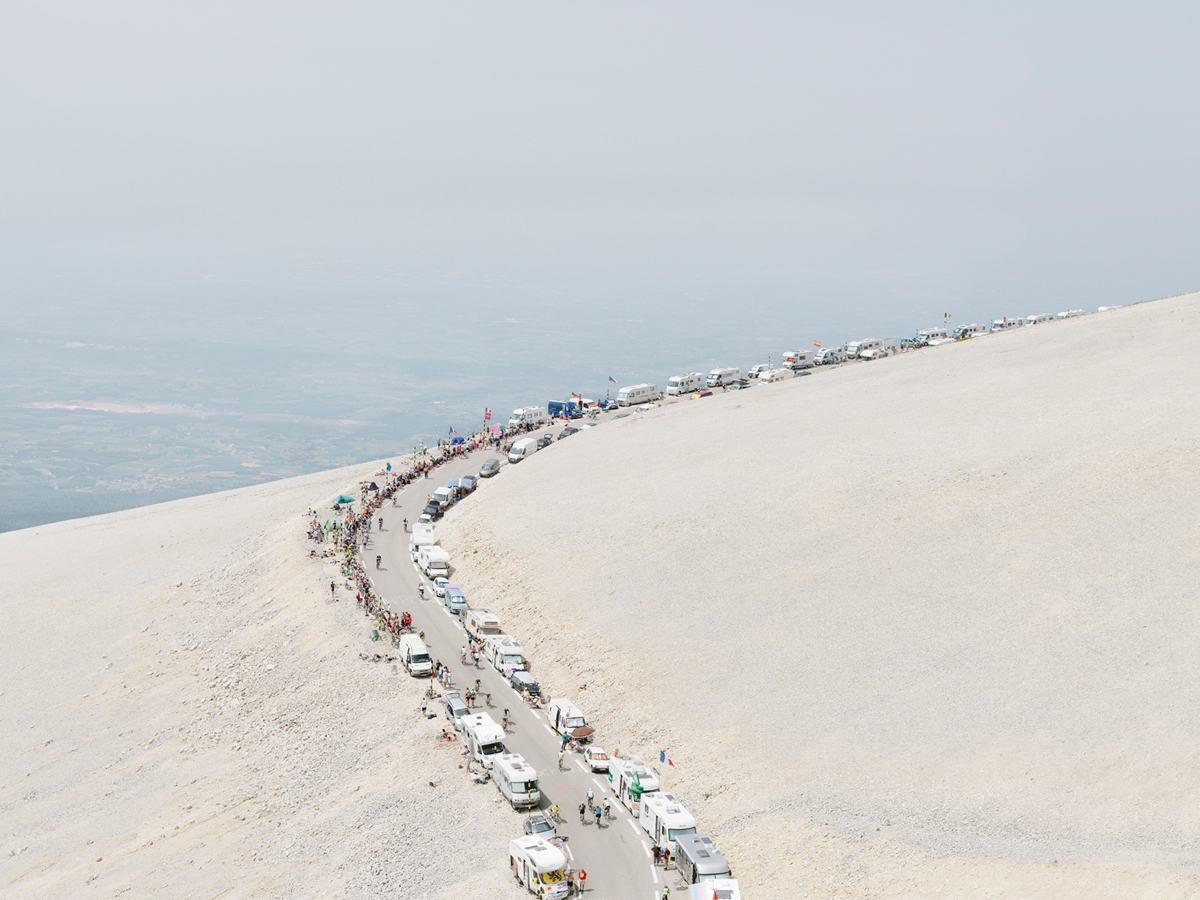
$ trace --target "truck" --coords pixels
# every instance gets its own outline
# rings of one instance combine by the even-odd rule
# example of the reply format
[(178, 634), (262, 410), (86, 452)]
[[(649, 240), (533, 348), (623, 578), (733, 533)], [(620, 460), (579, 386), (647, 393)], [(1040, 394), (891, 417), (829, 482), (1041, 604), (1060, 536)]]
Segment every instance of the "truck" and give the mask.
[(513, 443), (508, 454), (508, 461), (511, 463), (517, 463), (530, 456), (537, 451), (537, 440), (534, 438), (524, 438)]
[(467, 603), (464, 592), (458, 584), (448, 583), (445, 587), (445, 596), (444, 601), (447, 609), (452, 613), (460, 616), (467, 610)]
[(784, 365), (790, 369), (797, 370), (811, 368), (814, 366), (814, 351), (810, 350), (804, 350), (802, 351), (786, 351), (784, 354)]
[(514, 670), (527, 668), (523, 654), (522, 647), (516, 639), (508, 635), (499, 634), (486, 637), (484, 644), (484, 654), (487, 662), (508, 679)]
[(582, 742), (590, 738), (594, 730), (587, 725), (582, 711), (569, 700), (561, 697), (550, 701), (546, 711), (547, 719), (552, 730), (558, 734), (574, 737)]
[(609, 780), (610, 786), (620, 801), (624, 805), (636, 816), (640, 815), (641, 798), (644, 793), (657, 791), (660, 785), (658, 778), (637, 755), (613, 755), (609, 761)]
[(422, 572), (431, 579), (439, 577), (448, 578), (449, 554), (444, 550), (435, 544), (426, 544), (419, 547), (417, 563)]
[(462, 717), (462, 739), (469, 756), (483, 764), (486, 768), (491, 769), (497, 757), (505, 752), (504, 742), (504, 731), (485, 711)]
[(508, 800), (514, 809), (530, 808), (539, 804), (540, 796), (536, 771), (520, 754), (510, 753), (502, 753), (495, 756), (493, 768), (493, 779), (502, 795)]
[(547, 411), (539, 407), (525, 407), (514, 410), (508, 422), (508, 426), (513, 427), (518, 427), (525, 425), (536, 427), (544, 424), (547, 420)]
[(413, 562), (418, 562), (420, 547), (434, 545), (437, 543), (432, 524), (425, 524), (417, 523), (412, 526), (412, 530), (409, 547), (411, 556)]
[(659, 393), (656, 385), (647, 383), (623, 387), (618, 390), (617, 397), (617, 406), (627, 406), (636, 405), (658, 399)]
[(639, 823), (655, 844), (662, 846), (670, 846), (679, 836), (696, 834), (696, 820), (672, 794), (660, 791), (643, 793), (639, 819)]
[(563, 852), (543, 838), (528, 835), (521, 838), (510, 839), (509, 845), (510, 868), (518, 883), (543, 900), (562, 900), (567, 897), (567, 883), (565, 875), (567, 861)]
[(429, 677), (432, 672), (432, 662), (426, 646), (418, 635), (405, 634), (401, 637), (399, 647), (399, 657), (409, 674), (414, 677)]
[(672, 396), (682, 395), (704, 389), (706, 382), (705, 376), (701, 373), (690, 373), (690, 374), (674, 376), (668, 379), (665, 394)]
[(706, 379), (706, 386), (711, 388), (725, 385), (731, 381), (740, 379), (741, 375), (741, 368), (731, 367), (719, 367), (712, 370), (708, 375)]
[(673, 855), (677, 871), (689, 885), (702, 881), (731, 879), (731, 873), (727, 860), (719, 851), (710, 837), (704, 834), (693, 833), (679, 836), (676, 840)]
[(487, 609), (469, 609), (464, 614), (464, 628), (468, 634), (482, 641), (491, 636), (501, 634), (500, 620)]

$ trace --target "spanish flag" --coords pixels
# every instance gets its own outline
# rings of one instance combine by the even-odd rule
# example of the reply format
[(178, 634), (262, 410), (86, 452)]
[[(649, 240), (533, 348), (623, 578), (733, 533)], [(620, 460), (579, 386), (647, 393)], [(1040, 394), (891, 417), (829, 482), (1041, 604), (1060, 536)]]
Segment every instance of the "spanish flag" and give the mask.
[(814, 347), (820, 348), (821, 346), (820, 342), (818, 341), (814, 341), (813, 343)]

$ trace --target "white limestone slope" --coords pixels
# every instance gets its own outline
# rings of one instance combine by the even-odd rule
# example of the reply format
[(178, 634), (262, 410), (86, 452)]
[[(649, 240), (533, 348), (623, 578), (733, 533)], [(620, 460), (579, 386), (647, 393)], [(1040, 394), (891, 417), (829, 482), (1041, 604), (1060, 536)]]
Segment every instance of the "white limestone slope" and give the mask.
[(675, 406), (585, 431), (501, 473), (474, 502), (450, 513), (443, 535), (474, 605), (489, 606), (524, 643), (544, 685), (584, 706), (606, 745), (675, 760), (664, 779), (728, 853), (747, 896), (1193, 896), (1200, 891), (1200, 604), (1200, 293), (936, 348)]

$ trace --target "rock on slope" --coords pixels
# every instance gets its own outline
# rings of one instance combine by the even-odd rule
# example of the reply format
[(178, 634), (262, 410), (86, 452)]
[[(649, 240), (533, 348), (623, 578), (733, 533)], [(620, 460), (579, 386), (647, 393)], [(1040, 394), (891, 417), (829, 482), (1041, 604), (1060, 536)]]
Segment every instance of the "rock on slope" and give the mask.
[(353, 602), (330, 603), (331, 562), (305, 559), (304, 512), (380, 468), (372, 465), (0, 535), (0, 659), (0, 892), (9, 897), (481, 897), (520, 896), (507, 876), (505, 851), (512, 818), (461, 776), (457, 746), (434, 744), (435, 725), (416, 716), (421, 686), (390, 666), (362, 662), (358, 651), (380, 649), (366, 640), (366, 623)]
[(489, 606), (529, 649), (543, 684), (583, 705), (604, 743), (654, 756), (665, 747), (676, 763), (664, 779), (725, 848), (751, 897), (840, 896), (1193, 896), (1200, 891), (1199, 655), (1200, 522), (1200, 293), (819, 373), (809, 378), (675, 405), (586, 431), (513, 467), (448, 519), (442, 535), (476, 604)]

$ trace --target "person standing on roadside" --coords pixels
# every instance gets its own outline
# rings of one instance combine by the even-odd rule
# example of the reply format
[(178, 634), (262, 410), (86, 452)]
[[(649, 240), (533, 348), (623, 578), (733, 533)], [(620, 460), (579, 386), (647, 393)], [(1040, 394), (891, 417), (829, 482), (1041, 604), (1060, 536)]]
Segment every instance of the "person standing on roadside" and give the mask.
[(420, 709), (423, 718), (427, 717), (427, 699), (423, 697), (421, 703)]

